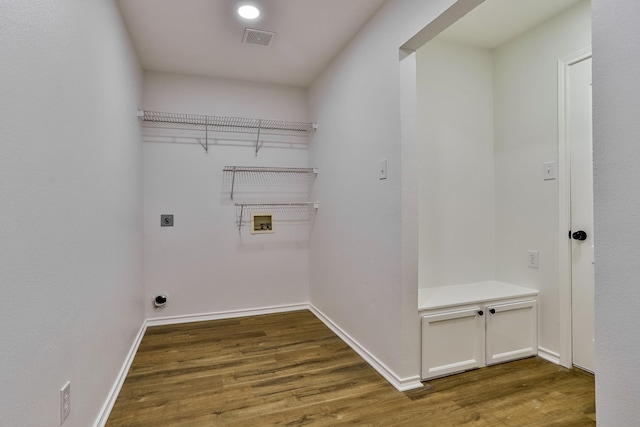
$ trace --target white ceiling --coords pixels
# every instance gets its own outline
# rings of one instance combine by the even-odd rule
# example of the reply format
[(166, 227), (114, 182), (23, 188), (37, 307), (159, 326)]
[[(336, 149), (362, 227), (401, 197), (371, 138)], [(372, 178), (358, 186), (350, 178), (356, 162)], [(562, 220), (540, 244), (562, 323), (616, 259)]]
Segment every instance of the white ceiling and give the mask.
[[(160, 71), (307, 87), (387, 0), (118, 0), (119, 6), (144, 70)], [(443, 33), (442, 37), (489, 48), (497, 46), (582, 0), (487, 0)], [(245, 27), (278, 33), (269, 47), (242, 43)], [(249, 1), (262, 8), (262, 16), (256, 21), (248, 22), (238, 18), (235, 11), (238, 4)]]
[(484, 48), (492, 49), (529, 30), (583, 0), (485, 0), (485, 1), (438, 36), (444, 39), (460, 42)]
[[(244, 21), (236, 15), (236, 5), (249, 1), (228, 0), (118, 0), (122, 15), (144, 69), (290, 85), (307, 87), (387, 0), (252, 0), (263, 12), (257, 21)], [(277, 33), (270, 46), (249, 45), (242, 43), (245, 27)]]

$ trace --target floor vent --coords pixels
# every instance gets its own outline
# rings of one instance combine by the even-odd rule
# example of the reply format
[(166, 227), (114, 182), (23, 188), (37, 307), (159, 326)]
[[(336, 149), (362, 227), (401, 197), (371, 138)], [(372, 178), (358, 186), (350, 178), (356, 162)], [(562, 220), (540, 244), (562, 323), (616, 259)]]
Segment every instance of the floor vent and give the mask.
[(248, 28), (246, 28), (243, 39), (243, 43), (250, 44), (265, 46), (270, 46), (276, 33)]

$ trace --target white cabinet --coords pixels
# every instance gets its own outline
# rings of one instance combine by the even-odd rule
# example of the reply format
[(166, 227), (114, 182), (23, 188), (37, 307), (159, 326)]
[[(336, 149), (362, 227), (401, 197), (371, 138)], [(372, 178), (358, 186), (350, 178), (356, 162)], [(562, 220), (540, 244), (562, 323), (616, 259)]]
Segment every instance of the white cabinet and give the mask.
[(433, 378), (476, 368), (484, 365), (485, 357), (484, 353), (485, 331), (485, 325), (484, 318), (478, 315), (479, 307), (465, 310), (426, 315), (422, 316), (422, 378)]
[(486, 365), (490, 365), (535, 355), (537, 354), (537, 305), (535, 300), (529, 300), (520, 302), (487, 306), (485, 314), (486, 322), (486, 339), (485, 343), (486, 349)]
[(537, 354), (537, 291), (498, 282), (483, 282), (474, 284), (437, 288), (422, 291), (420, 296), (421, 306), (420, 312), (422, 325), (422, 362), (421, 375), (423, 379), (435, 378), (484, 366), (531, 356)]

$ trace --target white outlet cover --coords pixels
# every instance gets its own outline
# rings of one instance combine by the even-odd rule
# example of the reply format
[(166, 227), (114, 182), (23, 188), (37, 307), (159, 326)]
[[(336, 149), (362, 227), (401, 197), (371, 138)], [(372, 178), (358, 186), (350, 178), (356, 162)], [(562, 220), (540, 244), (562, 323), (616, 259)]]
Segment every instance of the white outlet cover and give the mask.
[(539, 252), (535, 250), (529, 250), (527, 254), (527, 263), (528, 267), (534, 268), (538, 268), (539, 262)]
[(543, 165), (543, 176), (544, 180), (553, 180), (557, 179), (557, 162), (553, 161), (549, 161), (551, 162), (544, 162)]

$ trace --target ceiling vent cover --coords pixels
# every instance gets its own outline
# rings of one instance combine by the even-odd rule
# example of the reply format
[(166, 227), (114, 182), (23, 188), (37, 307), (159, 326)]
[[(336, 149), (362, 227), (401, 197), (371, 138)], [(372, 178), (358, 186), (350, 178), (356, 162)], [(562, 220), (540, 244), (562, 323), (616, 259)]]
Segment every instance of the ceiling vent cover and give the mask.
[(277, 33), (247, 28), (246, 27), (243, 39), (243, 43), (259, 45), (264, 46), (270, 46), (274, 37)]

